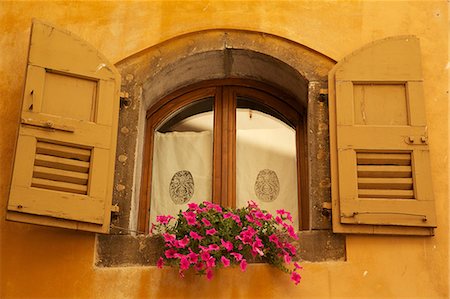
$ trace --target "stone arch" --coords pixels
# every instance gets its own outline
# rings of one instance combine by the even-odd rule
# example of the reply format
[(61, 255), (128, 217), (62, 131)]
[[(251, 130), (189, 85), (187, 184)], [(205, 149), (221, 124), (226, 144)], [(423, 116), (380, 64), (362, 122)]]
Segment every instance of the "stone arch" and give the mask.
[(286, 92), (291, 94), (307, 113), (308, 166), (310, 170), (309, 181), (309, 199), (310, 231), (300, 231), (302, 246), (299, 253), (301, 259), (310, 261), (341, 260), (345, 258), (345, 240), (343, 236), (332, 234), (329, 214), (323, 214), (323, 201), (331, 202), (329, 154), (328, 115), (327, 97), (322, 95), (320, 89), (327, 89), (327, 78), (329, 70), (335, 65), (335, 61), (305, 46), (275, 35), (252, 31), (215, 29), (191, 33), (179, 36), (143, 50), (116, 63), (122, 77), (122, 92), (128, 95), (128, 100), (121, 102), (113, 199), (113, 203), (119, 206), (120, 212), (112, 215), (110, 235), (98, 235), (96, 266), (144, 265), (155, 264), (161, 248), (151, 237), (129, 234), (136, 229), (138, 191), (140, 187), (141, 158), (144, 133), (145, 114), (148, 108), (164, 96), (183, 87), (205, 80), (229, 78), (251, 79), (273, 85)]
[[(281, 37), (265, 33), (239, 30), (224, 30), (217, 29), (191, 33), (176, 37), (141, 51), (116, 63), (122, 77), (122, 91), (129, 94), (129, 105), (122, 106), (119, 119), (119, 131), (115, 185), (114, 198), (125, 215), (114, 220), (118, 226), (133, 228), (140, 182), (141, 160), (143, 148), (143, 136), (146, 110), (167, 94), (186, 86), (205, 80), (231, 78), (253, 79), (275, 86), (291, 94), (301, 107), (315, 117), (308, 117), (308, 131), (314, 134), (320, 123), (327, 121), (326, 109), (321, 108), (319, 101), (319, 88), (326, 88), (328, 72), (334, 65), (335, 61), (307, 47)], [(323, 189), (313, 187), (325, 183), (328, 170), (321, 166), (317, 158), (318, 150), (327, 146), (327, 136), (319, 138), (308, 138), (309, 158), (310, 167), (314, 167), (315, 171), (323, 172), (323, 176), (315, 176), (310, 179), (310, 204), (317, 207), (316, 214), (321, 212), (321, 208), (313, 198), (323, 197)], [(310, 215), (314, 219), (314, 210)], [(324, 223), (317, 225), (324, 227)]]

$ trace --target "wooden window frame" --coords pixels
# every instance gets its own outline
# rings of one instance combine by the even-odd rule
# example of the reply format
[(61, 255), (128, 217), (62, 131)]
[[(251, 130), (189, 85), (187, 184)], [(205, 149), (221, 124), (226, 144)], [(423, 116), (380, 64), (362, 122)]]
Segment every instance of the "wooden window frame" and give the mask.
[(237, 97), (241, 96), (257, 100), (260, 104), (270, 107), (285, 117), (285, 121), (289, 122), (296, 131), (297, 171), (298, 189), (299, 229), (307, 231), (310, 227), (308, 191), (308, 179), (306, 129), (306, 119), (304, 110), (294, 97), (276, 88), (257, 81), (237, 79), (222, 79), (205, 81), (181, 89), (166, 96), (152, 106), (146, 113), (146, 123), (142, 170), (139, 208), (138, 213), (138, 230), (148, 232), (149, 228), (152, 173), (152, 163), (154, 139), (154, 132), (166, 118), (183, 107), (208, 97), (214, 97), (213, 170), (213, 190), (212, 201), (223, 206), (236, 208), (236, 116)]

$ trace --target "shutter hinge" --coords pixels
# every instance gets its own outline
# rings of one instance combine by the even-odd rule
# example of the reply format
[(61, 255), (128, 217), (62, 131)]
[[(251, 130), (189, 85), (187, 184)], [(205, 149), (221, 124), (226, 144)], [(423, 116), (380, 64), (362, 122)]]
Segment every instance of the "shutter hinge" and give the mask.
[(130, 100), (128, 92), (121, 91), (120, 94), (120, 108), (122, 108), (127, 107), (131, 105), (131, 98)]
[(322, 205), (322, 212), (321, 214), (326, 217), (330, 217), (332, 211), (332, 207), (331, 202), (323, 202)]
[(114, 204), (116, 205), (112, 205), (111, 208), (111, 213), (118, 213), (120, 212), (120, 208), (119, 208), (118, 204)]
[(319, 102), (323, 102), (328, 101), (328, 89), (320, 89), (319, 92)]

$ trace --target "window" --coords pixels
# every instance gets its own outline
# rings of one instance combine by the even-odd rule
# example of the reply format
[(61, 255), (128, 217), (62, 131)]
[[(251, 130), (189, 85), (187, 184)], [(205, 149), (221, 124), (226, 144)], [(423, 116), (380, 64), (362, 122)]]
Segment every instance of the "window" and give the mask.
[(248, 200), (254, 200), (264, 209), (274, 213), (278, 209), (284, 208), (294, 214), (294, 223), (301, 229), (308, 229), (308, 209), (299, 208), (308, 205), (306, 189), (307, 165), (304, 156), (306, 144), (304, 140), (305, 128), (303, 112), (290, 96), (272, 87), (246, 80), (222, 80), (208, 82), (185, 88), (166, 97), (153, 106), (147, 113), (146, 137), (139, 214), (139, 231), (148, 231), (149, 224), (160, 214), (175, 214), (186, 207), (188, 202), (212, 201), (223, 206), (234, 207), (245, 206)]
[[(337, 64), (329, 58), (303, 46), (276, 36), (237, 30), (220, 30), (204, 31), (183, 36), (175, 43), (168, 42), (148, 49), (117, 64), (123, 79), (121, 86), (119, 72), (98, 51), (68, 32), (34, 20), (32, 31), (23, 104), (6, 218), (15, 221), (111, 234), (97, 236), (97, 266), (112, 266), (155, 263), (159, 247), (150, 237), (129, 234), (135, 230), (134, 188), (150, 199), (151, 175), (156, 166), (150, 166), (153, 133), (165, 134), (171, 131), (198, 130), (189, 127), (196, 118), (209, 119), (209, 129), (213, 139), (211, 149), (201, 146), (211, 157), (211, 191), (212, 199), (227, 206), (239, 205), (234, 194), (240, 187), (240, 170), (246, 176), (247, 167), (239, 163), (239, 130), (255, 130), (246, 121), (250, 115), (295, 132), (298, 213), (301, 238), (301, 257), (312, 262), (345, 258), (345, 237), (341, 233), (431, 235), (436, 225), (430, 168), (418, 39), (411, 37), (396, 37), (376, 42), (350, 55)], [(158, 121), (145, 123), (156, 126), (147, 131), (150, 137), (141, 136), (140, 115), (149, 107), (149, 119), (161, 115)], [(141, 208), (140, 226), (148, 226), (150, 201)], [(130, 95), (129, 104), (119, 109), (119, 86)], [(165, 98), (166, 92), (200, 81), (207, 82), (183, 89)], [(269, 82), (295, 96), (295, 100), (280, 91), (257, 82)], [(145, 164), (143, 186), (139, 188), (141, 171), (134, 167)], [(378, 119), (380, 104), (390, 109)], [(330, 94), (328, 102), (323, 90), (328, 86)], [(145, 139), (147, 148), (144, 152), (139, 146)], [(258, 175), (248, 175), (251, 185)], [(144, 164), (139, 160), (146, 152)], [(72, 103), (81, 99), (80, 106)]]

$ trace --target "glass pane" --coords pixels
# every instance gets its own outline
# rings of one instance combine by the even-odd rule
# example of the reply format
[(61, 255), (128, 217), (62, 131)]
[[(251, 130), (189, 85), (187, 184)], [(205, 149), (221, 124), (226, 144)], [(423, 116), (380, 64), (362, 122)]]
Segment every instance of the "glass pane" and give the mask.
[(154, 134), (154, 143), (150, 221), (154, 224), (157, 215), (176, 215), (179, 211), (187, 208), (187, 204), (192, 202), (199, 203), (212, 200), (212, 169), (213, 147), (213, 104), (214, 100), (211, 96), (181, 109), (167, 118)]
[(277, 209), (284, 209), (292, 213), (294, 227), (298, 227), (298, 203), (296, 145), (296, 130), (281, 120), (279, 114), (267, 107), (256, 104), (251, 100), (238, 97), (236, 117), (236, 203), (237, 207), (247, 206), (247, 201), (253, 200), (263, 209), (275, 215)]

